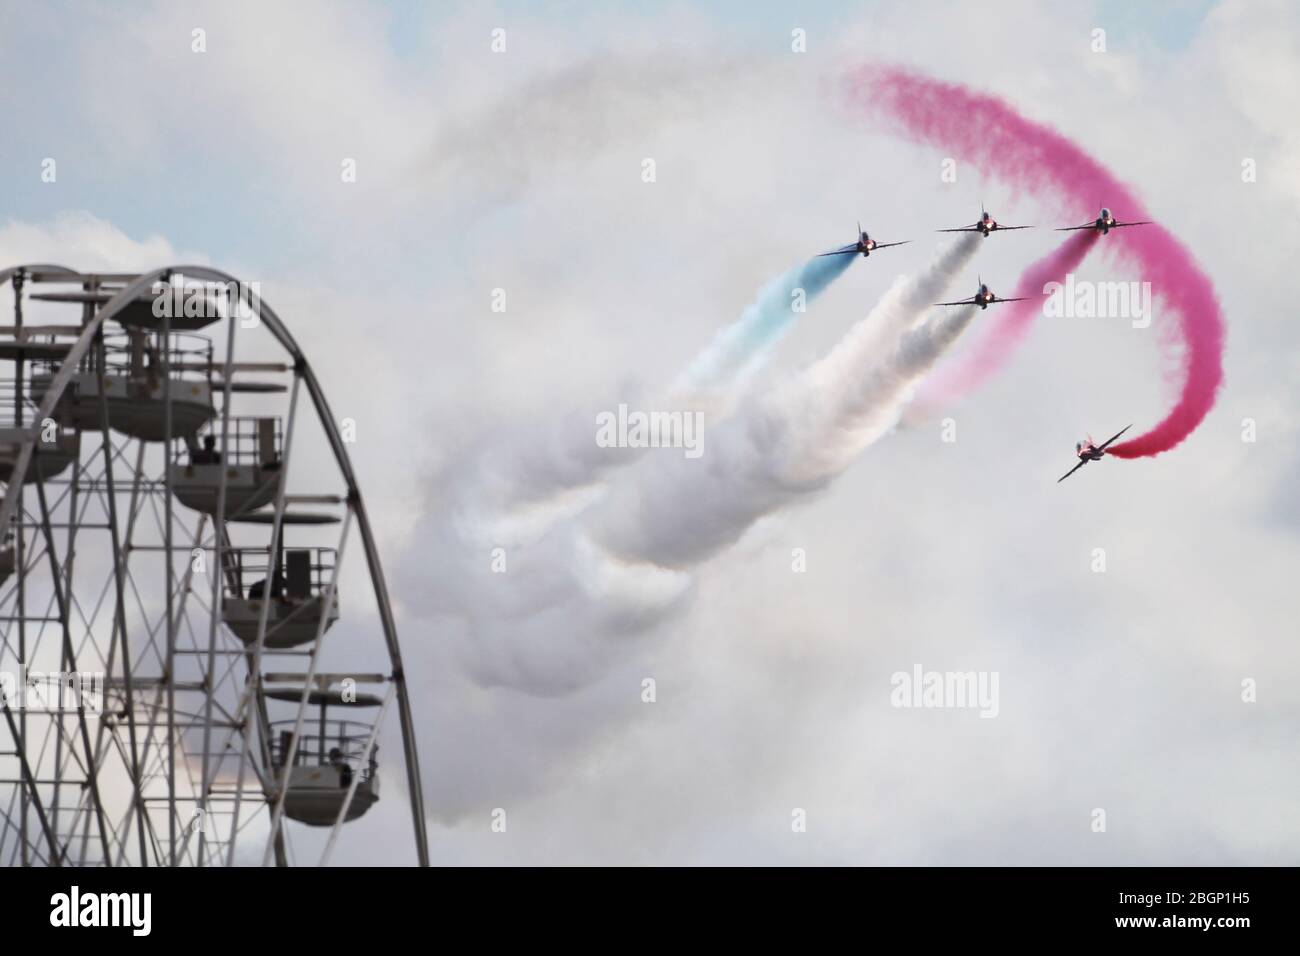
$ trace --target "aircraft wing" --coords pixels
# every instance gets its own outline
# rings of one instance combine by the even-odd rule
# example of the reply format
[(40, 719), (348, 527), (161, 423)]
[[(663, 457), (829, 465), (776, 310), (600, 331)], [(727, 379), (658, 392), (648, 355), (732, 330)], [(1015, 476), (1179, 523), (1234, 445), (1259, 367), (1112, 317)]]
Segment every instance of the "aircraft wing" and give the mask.
[(1023, 297), (1007, 298), (997, 297), (992, 304), (1004, 302), (1026, 301), (1033, 297)]
[(1080, 468), (1087, 463), (1087, 459), (1081, 459), (1073, 468), (1060, 478), (1058, 480), (1058, 484), (1066, 478), (1067, 478)]
[(1002, 231), (1034, 228), (1034, 226), (1030, 225), (1008, 226), (999, 224), (996, 231)]
[(978, 304), (974, 296), (969, 299), (953, 302), (936, 303), (935, 306), (961, 306)]
[(1136, 221), (1132, 222), (1116, 222), (1109, 228), (1115, 228), (1140, 225), (1145, 224), (1153, 224), (1153, 221)]
[(1073, 227), (1064, 227), (1058, 228), (1054, 231), (1073, 231), (1095, 229), (1097, 228), (1095, 222)]
[(851, 254), (856, 253), (859, 251), (857, 244), (853, 244), (825, 253), (820, 254), (816, 257), (835, 255)]
[(1120, 432), (1113, 436), (1100, 446), (1099, 450), (1103, 450), (1116, 440), (1130, 428), (1132, 427), (1131, 424), (1120, 431)]
[(877, 243), (874, 249), (880, 249), (907, 244), (912, 241), (908, 240), (909, 241), (904, 241), (889, 243)]
[(948, 233), (974, 231), (980, 231), (979, 223), (964, 227), (936, 230), (937, 232)]

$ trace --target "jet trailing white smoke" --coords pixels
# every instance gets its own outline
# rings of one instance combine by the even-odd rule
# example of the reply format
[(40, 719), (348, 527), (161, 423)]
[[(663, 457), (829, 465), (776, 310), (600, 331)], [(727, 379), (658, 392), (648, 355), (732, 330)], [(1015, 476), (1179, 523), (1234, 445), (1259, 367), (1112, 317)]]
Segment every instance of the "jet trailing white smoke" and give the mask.
[(979, 249), (980, 237), (973, 233), (961, 237), (935, 261), (927, 271), (914, 278), (898, 280), (867, 317), (852, 327), (838, 346), (783, 389), (773, 400), (785, 418), (802, 422), (795, 432), (797, 447), (792, 449), (783, 469), (788, 480), (802, 482), (833, 476), (842, 471), (859, 453), (894, 425), (915, 384), (964, 329), (974, 313), (960, 308), (956, 314), (937, 313), (931, 322), (916, 327)]
[(656, 627), (688, 604), (693, 585), (692, 568), (736, 541), (757, 519), (825, 487), (864, 449), (892, 428), (913, 387), (960, 334), (977, 310), (973, 305), (924, 317), (978, 248), (979, 236), (963, 237), (921, 275), (897, 282), (867, 317), (857, 323), (831, 352), (790, 381), (741, 407), (735, 415), (713, 427), (700, 459), (669, 453), (647, 456), (600, 500), (546, 525), (525, 526), (492, 520), (481, 507), (445, 508), (419, 538), (425, 543), (417, 568), (436, 588), (411, 588), (425, 596), (426, 608), (454, 615), (462, 620), (461, 665), (482, 685), (507, 685), (533, 694), (550, 695), (571, 691), (599, 675), (628, 646), (617, 639)]
[[(608, 476), (640, 459), (647, 448), (595, 442), (597, 421), (612, 411), (608, 407), (569, 412), (556, 422), (503, 435), (456, 477), (452, 494), (477, 523), (493, 528), (491, 535), (507, 537), (541, 530), (589, 505)], [(792, 268), (766, 284), (738, 319), (722, 328), (662, 394), (642, 396), (626, 404), (660, 415), (717, 419), (728, 414), (752, 375), (769, 361), (779, 343), (811, 303), (850, 267), (856, 255), (816, 257)]]
[(706, 453), (699, 461), (676, 461), (663, 456), (647, 462), (601, 504), (590, 517), (593, 539), (624, 560), (685, 570), (735, 542), (757, 519), (825, 487), (865, 449), (894, 426), (913, 389), (970, 322), (978, 308), (962, 307), (922, 320), (978, 248), (979, 236), (963, 237), (920, 276), (898, 281), (868, 316), (856, 324), (830, 353), (792, 380), (750, 404), (711, 432)]
[[(420, 611), (451, 614), (465, 622), (461, 664), (482, 684), (502, 683), (545, 695), (569, 690), (601, 670), (610, 645), (603, 635), (632, 633), (658, 623), (683, 604), (693, 582), (688, 575), (614, 557), (589, 539), (577, 518), (599, 498), (608, 476), (642, 458), (648, 449), (598, 443), (596, 422), (611, 409), (570, 413), (552, 425), (500, 433), (476, 456), (446, 475), (416, 539), (421, 542), (421, 554), (404, 563), (414, 577), (407, 591)], [(722, 328), (660, 397), (642, 406), (681, 418), (698, 412), (707, 419), (726, 414), (754, 371), (763, 365), (809, 304), (849, 268), (856, 256), (815, 257), (767, 283), (737, 320)]]

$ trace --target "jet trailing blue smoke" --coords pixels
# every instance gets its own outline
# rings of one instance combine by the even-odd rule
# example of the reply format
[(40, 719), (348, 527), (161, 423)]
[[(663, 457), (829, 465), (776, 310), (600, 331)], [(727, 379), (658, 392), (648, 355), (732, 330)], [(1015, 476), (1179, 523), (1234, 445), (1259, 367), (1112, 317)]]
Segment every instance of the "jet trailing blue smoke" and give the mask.
[(816, 257), (776, 278), (763, 287), (755, 301), (747, 307), (738, 320), (719, 331), (712, 342), (680, 376), (673, 391), (690, 391), (725, 386), (743, 378), (761, 365), (810, 303), (848, 269), (857, 256), (845, 254)]
[[(779, 342), (816, 297), (849, 268), (856, 255), (846, 254), (816, 257), (768, 282), (737, 319), (722, 328), (665, 392), (649, 399), (648, 408), (664, 411), (699, 411), (714, 419), (726, 418), (747, 377), (767, 363)], [(479, 498), (489, 484), (497, 500), (481, 504), (484, 509), (501, 515), (528, 510), (545, 512), (546, 507), (565, 497), (567, 505), (536, 517), (541, 526), (566, 514), (571, 507), (585, 507), (585, 498), (574, 493), (594, 488), (619, 469), (626, 468), (641, 458), (644, 449), (600, 446), (593, 438), (595, 415), (591, 410), (565, 416), (559, 423), (522, 437), (519, 442), (487, 451), (481, 471), (472, 478)]]

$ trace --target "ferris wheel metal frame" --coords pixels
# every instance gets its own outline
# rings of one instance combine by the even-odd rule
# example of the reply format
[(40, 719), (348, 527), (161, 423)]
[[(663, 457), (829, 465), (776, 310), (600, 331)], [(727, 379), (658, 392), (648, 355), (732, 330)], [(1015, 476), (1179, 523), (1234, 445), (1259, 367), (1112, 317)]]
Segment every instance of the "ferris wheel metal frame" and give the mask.
[[(16, 360), (14, 426), (7, 435), (15, 452), (0, 509), (0, 535), (14, 529), (19, 649), (16, 655), (6, 632), (0, 656), (15, 657), (26, 674), (24, 584), (42, 556), (48, 561), (48, 606), (57, 611), (62, 666), (79, 673), (72, 623), (74, 610), (89, 630), (93, 623), (73, 587), (74, 539), (78, 529), (77, 493), (99, 498), (111, 544), (112, 625), (105, 677), (107, 697), (122, 704), (99, 721), (91, 742), (92, 717), (78, 695), (74, 712), (58, 701), (58, 730), (35, 749), (26, 714), (0, 692), (0, 747), (17, 766), (18, 825), (0, 804), (0, 855), (5, 835), (16, 831), (20, 860), (57, 866), (93, 860), (92, 843), (106, 866), (235, 863), (243, 799), (266, 810), (267, 837), (261, 863), (285, 864), (285, 813), (293, 818), (300, 757), (308, 770), (338, 770), (342, 784), (310, 822), (330, 828), (319, 863), (328, 863), (345, 823), (354, 819), (360, 787), (374, 785), (376, 744), (386, 710), (396, 703), (417, 862), (428, 866), (427, 834), (415, 730), (397, 630), (376, 540), (339, 425), (307, 357), (276, 312), (236, 276), (204, 265), (174, 265), (139, 274), (80, 273), (62, 266), (38, 264), (0, 270), (0, 285), (13, 284), (15, 319), (10, 334)], [(225, 303), (226, 347), (223, 361), (208, 360), (208, 399), (215, 404), (214, 373), (220, 373), (221, 409), (212, 413), (209, 449), (220, 455), (214, 514), (198, 513), (191, 547), (175, 544), (175, 389), (170, 311), (159, 318), (161, 400), (164, 414), (161, 482), (144, 478), (145, 438), (115, 442), (109, 416), (105, 330), (125, 309), (182, 278), (234, 290), (240, 301)], [(257, 516), (272, 528), (266, 548), (236, 549), (227, 525), (239, 515), (228, 507), (236, 333), (243, 308), (249, 308), (290, 359), (292, 383), (271, 507)], [(293, 436), (304, 385), (345, 490), (335, 503), (345, 506), (337, 549), (314, 567), (318, 621), (310, 623), (310, 652), (267, 647), (269, 616), (281, 575)], [(343, 554), (353, 526), (359, 533), (388, 661), (386, 673), (353, 677), (387, 685), (385, 695), (363, 695), (378, 714), (366, 734), (339, 736), (326, 761), (326, 706), (359, 702), (331, 689), (337, 677), (320, 671), (322, 639), (335, 617)], [(141, 488), (163, 497), (163, 524), (165, 653), (157, 648), (157, 623), (145, 635), (161, 669), (154, 679), (134, 674), (126, 609), (132, 536)], [(29, 423), (25, 415), (24, 373), (28, 355), (42, 352), (23, 331), (23, 286), (28, 282), (74, 283), (100, 300), (83, 306), (81, 330), (51, 368)], [(41, 463), (42, 428), (54, 420), (78, 373), (90, 365), (98, 368), (98, 428), (78, 428), (71, 489), (52, 505)], [(178, 680), (178, 631), (195, 591), (191, 564), (177, 582), (175, 554), (210, 550), (213, 557), (206, 660), (198, 662), (200, 680)], [(247, 592), (257, 621), (242, 649), (225, 633), (230, 563), (261, 549), (266, 554), (262, 592)], [(227, 833), (210, 835), (219, 774), (238, 737), (238, 778), (226, 797), (235, 806)], [(177, 766), (195, 732), (201, 739), (200, 783), (178, 794)], [(82, 485), (81, 434), (99, 433), (103, 469)], [(296, 700), (293, 728), (272, 741), (267, 700)], [(268, 654), (308, 655), (307, 672), (262, 674)], [(131, 471), (133, 483), (124, 542), (115, 470)], [(68, 507), (67, 544), (61, 564), (51, 514)], [(202, 714), (177, 710), (177, 692), (201, 697)], [(308, 707), (320, 702), (320, 737), (305, 735)], [(165, 802), (166, 834), (161, 836), (151, 804)], [(59, 803), (65, 789), (80, 788), (73, 811)], [(131, 440), (139, 443), (134, 471), (122, 457)], [(68, 835), (59, 831), (59, 812), (74, 814)], [(27, 520), (41, 535), (27, 553)], [(39, 505), (39, 519), (25, 507), (33, 489)], [(143, 720), (139, 704), (153, 695), (153, 710)], [(165, 799), (148, 783), (166, 777)], [(319, 748), (319, 766), (305, 747), (313, 739)], [(243, 686), (235, 693), (240, 660), (246, 667)], [(232, 662), (218, 680), (218, 655)], [(217, 730), (227, 731), (223, 745), (212, 747)], [(111, 598), (106, 584), (94, 614)], [(288, 681), (289, 688), (267, 689), (267, 683)], [(234, 649), (218, 652), (219, 635)], [(203, 657), (196, 637), (193, 656)], [(195, 815), (187, 823), (181, 805)]]

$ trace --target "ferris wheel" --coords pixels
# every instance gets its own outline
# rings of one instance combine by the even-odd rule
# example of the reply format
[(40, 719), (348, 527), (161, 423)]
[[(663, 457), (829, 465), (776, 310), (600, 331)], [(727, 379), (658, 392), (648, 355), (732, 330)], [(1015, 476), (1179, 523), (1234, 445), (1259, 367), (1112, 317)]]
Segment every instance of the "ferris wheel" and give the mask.
[[(12, 288), (13, 322), (0, 328), (0, 851), (0, 865), (154, 866), (328, 863), (359, 818), (410, 814), (411, 863), (429, 863), (413, 720), (397, 634), (376, 542), (348, 455), (348, 442), (304, 353), (256, 287), (207, 266), (175, 266), (141, 274), (83, 273), (59, 266), (32, 265), (0, 270), (0, 286)], [(396, 724), (401, 746), (379, 748), (381, 729)]]

